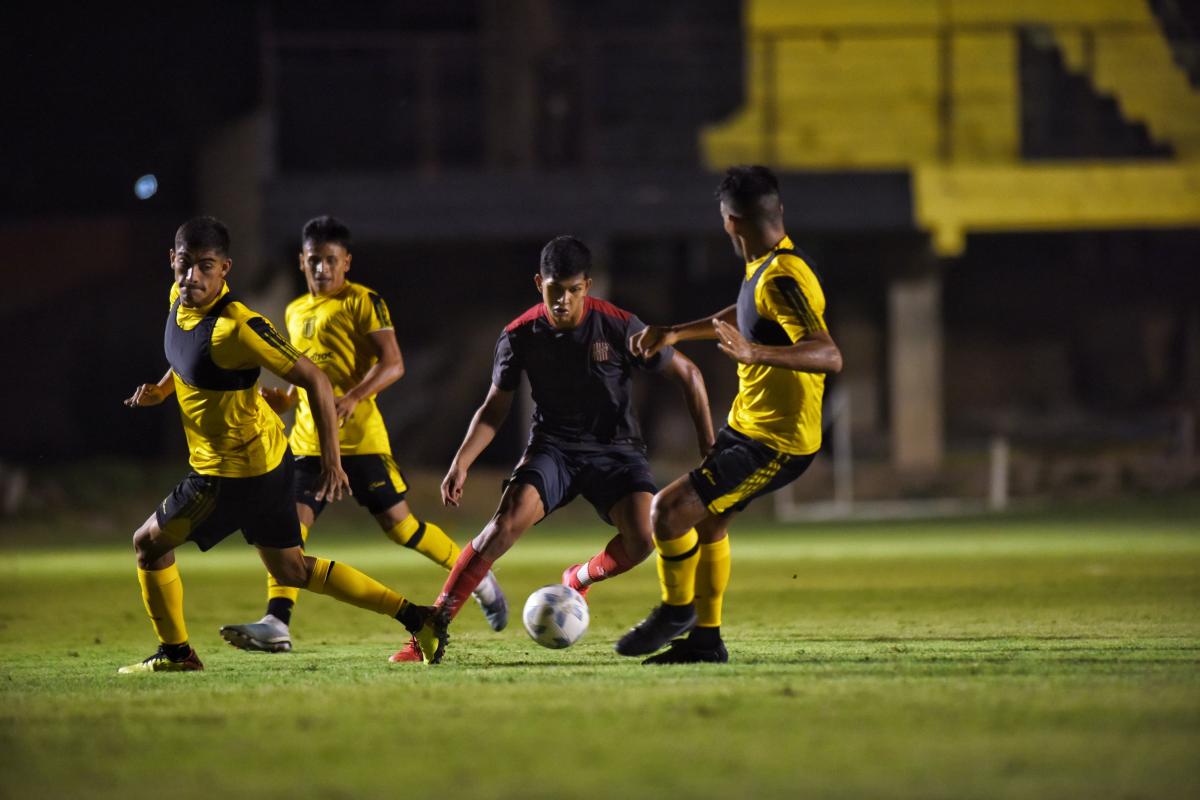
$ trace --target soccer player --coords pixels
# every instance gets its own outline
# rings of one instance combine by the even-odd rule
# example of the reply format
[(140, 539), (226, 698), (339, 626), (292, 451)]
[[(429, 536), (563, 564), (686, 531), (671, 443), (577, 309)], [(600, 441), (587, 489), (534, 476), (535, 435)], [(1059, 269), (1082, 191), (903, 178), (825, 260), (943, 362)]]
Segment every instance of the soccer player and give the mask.
[(529, 445), (506, 485), (495, 515), (476, 538), (465, 546), (439, 596), (437, 626), (446, 626), (478, 582), (528, 528), (581, 493), (617, 532), (598, 554), (565, 570), (561, 582), (586, 594), (591, 585), (623, 573), (645, 559), (653, 549), (649, 512), (655, 487), (632, 402), (631, 383), (635, 368), (663, 372), (683, 389), (702, 455), (713, 445), (713, 429), (703, 377), (691, 361), (667, 347), (648, 358), (635, 357), (629, 350), (630, 337), (645, 327), (635, 315), (589, 295), (591, 258), (588, 248), (575, 237), (559, 236), (543, 247), (535, 282), (543, 300), (514, 320), (502, 331), (496, 346), (490, 391), (475, 416), (441, 486), (445, 504), (458, 506), (470, 468), (508, 414), (522, 371), (528, 374), (535, 406)]
[[(365, 286), (346, 280), (352, 259), (351, 231), (335, 217), (323, 216), (308, 221), (302, 230), (299, 260), (309, 291), (289, 304), (284, 317), (292, 344), (317, 365), (334, 387), (342, 469), (348, 474), (352, 497), (372, 514), (391, 541), (416, 551), (448, 571), (455, 563), (460, 549), (437, 524), (416, 518), (405, 498), (407, 485), (392, 456), (388, 434), (374, 397), (404, 375), (404, 365), (387, 306), (380, 296)], [(293, 385), (286, 390), (264, 388), (261, 393), (279, 414), (299, 403), (288, 444), (295, 455), (295, 501), (304, 541), (328, 501), (315, 496), (321, 469), (321, 451), (312, 404), (306, 391)], [(299, 591), (268, 576), (266, 615), (259, 622), (222, 626), (221, 635), (234, 646), (247, 650), (281, 652), (291, 651), (290, 622)], [(507, 602), (494, 576), (489, 573), (474, 593), (491, 627), (499, 632), (507, 623)], [(412, 642), (392, 660), (422, 661), (420, 649)]]
[(217, 219), (202, 217), (186, 221), (177, 231), (169, 259), (174, 275), (164, 341), (169, 370), (157, 384), (142, 384), (124, 404), (131, 407), (155, 406), (175, 393), (189, 447), (192, 470), (133, 535), (143, 602), (160, 641), (157, 652), (138, 663), (120, 668), (121, 673), (201, 670), (204, 666), (189, 643), (183, 612), (183, 589), (173, 550), (188, 540), (205, 552), (239, 528), (248, 542), (255, 545), (266, 568), (281, 585), (311, 590), (398, 619), (418, 640), (429, 660), (441, 648), (431, 624), (432, 609), (417, 605), (349, 565), (304, 554), (292, 488), (294, 467), (280, 419), (256, 390), (261, 367), (308, 391), (320, 450), (320, 469), (312, 487), (317, 501), (337, 501), (348, 491), (348, 477), (341, 467), (334, 394), (326, 375), (278, 334), (268, 321), (235, 299), (225, 281), (232, 267), (228, 229)]
[(778, 182), (769, 169), (761, 166), (729, 168), (717, 190), (721, 214), (736, 255), (744, 261), (744, 276), (736, 303), (709, 317), (672, 327), (650, 326), (633, 336), (631, 351), (645, 359), (683, 340), (716, 339), (720, 350), (738, 363), (739, 390), (715, 446), (696, 469), (677, 479), (655, 496), (651, 513), (658, 558), (662, 603), (617, 642), (616, 652), (629, 656), (652, 654), (670, 642), (671, 648), (642, 662), (660, 664), (728, 661), (728, 653), (720, 635), (722, 600), (730, 575), (729, 523), (756, 498), (795, 481), (811, 463), (821, 444), (821, 409), (825, 375), (842, 369), (842, 357), (824, 322), (825, 296), (808, 259), (795, 247), (785, 232)]

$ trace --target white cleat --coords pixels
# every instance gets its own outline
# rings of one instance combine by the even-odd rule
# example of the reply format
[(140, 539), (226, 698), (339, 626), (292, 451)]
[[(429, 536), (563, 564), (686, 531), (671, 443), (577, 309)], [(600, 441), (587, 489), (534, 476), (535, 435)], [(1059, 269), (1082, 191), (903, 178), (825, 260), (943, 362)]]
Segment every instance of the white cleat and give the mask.
[(248, 651), (275, 652), (290, 652), (292, 648), (289, 627), (275, 616), (267, 613), (259, 622), (243, 624), (221, 626), (220, 635), (232, 646)]
[(495, 631), (500, 632), (506, 627), (508, 620), (508, 607), (506, 598), (493, 572), (489, 570), (472, 595), (481, 607), (490, 627)]

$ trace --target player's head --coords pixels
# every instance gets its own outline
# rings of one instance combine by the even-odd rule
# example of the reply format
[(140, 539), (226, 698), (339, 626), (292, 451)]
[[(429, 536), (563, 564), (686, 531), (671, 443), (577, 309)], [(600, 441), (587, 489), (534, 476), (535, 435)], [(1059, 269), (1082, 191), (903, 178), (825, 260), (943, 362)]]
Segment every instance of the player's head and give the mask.
[(770, 169), (764, 166), (733, 166), (727, 170), (716, 192), (725, 229), (733, 244), (735, 252), (744, 258), (747, 241), (758, 246), (762, 240), (772, 239), (766, 244), (772, 244), (782, 237), (783, 206), (780, 197), (778, 181)]
[(175, 234), (174, 245), (169, 254), (172, 269), (182, 305), (188, 307), (202, 307), (215, 300), (232, 265), (230, 255), (230, 237), (227, 227), (219, 220), (209, 215), (191, 219), (181, 225)]
[(557, 328), (568, 329), (576, 327), (582, 318), (586, 297), (591, 285), (591, 255), (589, 249), (578, 238), (565, 235), (556, 237), (546, 244), (541, 252), (539, 269), (535, 282), (541, 294), (552, 324)]
[(343, 288), (351, 263), (351, 236), (349, 228), (335, 217), (325, 215), (309, 220), (302, 229), (302, 250), (299, 257), (301, 270), (305, 276), (309, 292), (315, 296), (336, 294)]

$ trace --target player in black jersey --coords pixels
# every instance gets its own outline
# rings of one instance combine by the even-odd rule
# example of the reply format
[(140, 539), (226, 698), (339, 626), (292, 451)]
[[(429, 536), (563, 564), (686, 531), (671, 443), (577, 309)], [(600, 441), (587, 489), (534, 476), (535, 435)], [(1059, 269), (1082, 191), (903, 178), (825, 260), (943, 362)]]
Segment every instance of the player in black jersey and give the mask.
[(530, 442), (506, 485), (497, 512), (480, 534), (464, 548), (437, 601), (442, 623), (446, 625), (497, 559), (531, 526), (581, 493), (618, 532), (599, 554), (564, 571), (563, 583), (585, 593), (590, 585), (622, 573), (644, 560), (654, 550), (649, 508), (655, 489), (630, 394), (634, 370), (660, 371), (681, 385), (703, 455), (712, 447), (714, 435), (703, 378), (693, 362), (668, 347), (646, 360), (629, 351), (629, 338), (646, 327), (635, 315), (589, 295), (591, 258), (587, 247), (575, 237), (559, 236), (543, 247), (536, 283), (543, 300), (505, 327), (496, 345), (491, 388), (474, 418), (441, 486), (444, 504), (458, 506), (471, 465), (493, 438), (509, 411), (522, 371), (528, 375), (535, 404)]

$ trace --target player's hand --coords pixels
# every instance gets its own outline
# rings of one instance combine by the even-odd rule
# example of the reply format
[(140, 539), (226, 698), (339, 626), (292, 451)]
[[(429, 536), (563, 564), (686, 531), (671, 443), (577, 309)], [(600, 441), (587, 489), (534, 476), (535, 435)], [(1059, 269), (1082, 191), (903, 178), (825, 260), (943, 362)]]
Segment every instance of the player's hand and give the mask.
[(718, 342), (718, 349), (739, 363), (748, 364), (754, 363), (753, 345), (744, 337), (736, 327), (718, 319), (714, 319), (713, 324)]
[(450, 468), (441, 484), (441, 494), (444, 506), (459, 507), (467, 475), (467, 470), (455, 463)]
[(648, 326), (632, 336), (629, 343), (630, 352), (635, 356), (645, 359), (649, 359), (665, 346), (673, 345), (677, 340), (676, 336), (670, 328), (663, 326)]
[(142, 384), (135, 391), (132, 396), (123, 401), (124, 405), (130, 408), (155, 406), (162, 403), (166, 399), (166, 394), (161, 390), (157, 384)]
[(318, 479), (317, 488), (313, 498), (318, 501), (334, 502), (352, 494), (349, 485), (349, 480), (347, 475), (338, 463), (334, 465), (323, 467)]
[(295, 401), (294, 395), (288, 390), (275, 387), (262, 387), (259, 391), (260, 395), (265, 399), (267, 403), (276, 413), (281, 415), (290, 409), (293, 405)]
[(345, 394), (335, 399), (335, 411), (339, 421), (339, 425), (343, 424), (350, 418), (359, 402), (358, 398), (350, 394)]

